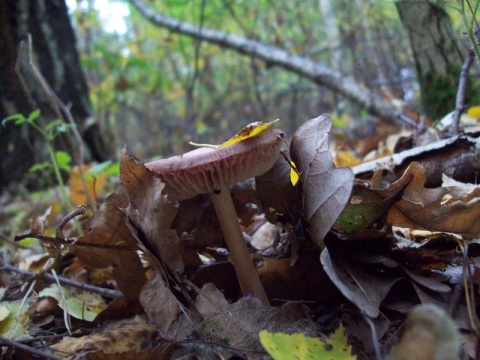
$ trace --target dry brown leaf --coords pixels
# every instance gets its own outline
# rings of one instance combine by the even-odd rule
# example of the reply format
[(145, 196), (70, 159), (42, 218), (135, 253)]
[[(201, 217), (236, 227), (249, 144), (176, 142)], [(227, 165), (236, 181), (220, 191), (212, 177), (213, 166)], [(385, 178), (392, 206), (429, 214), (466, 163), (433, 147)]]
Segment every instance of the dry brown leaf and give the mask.
[[(89, 221), (85, 234), (76, 241), (88, 246), (83, 246), (75, 245), (71, 247), (72, 251), (84, 262), (92, 266), (99, 268), (104, 268), (110, 266), (118, 266), (120, 253), (127, 247), (137, 248), (137, 242), (128, 229), (125, 223), (125, 215), (120, 209), (126, 207), (127, 201), (123, 187), (119, 187), (116, 191), (108, 196), (102, 206), (92, 217)], [(94, 245), (90, 248), (88, 244)]]
[(302, 185), (304, 217), (309, 223), (311, 236), (314, 243), (322, 249), (325, 247), (323, 239), (338, 217), (347, 203), (352, 189), (354, 176), (351, 168), (335, 168), (328, 146), (328, 137), (332, 124), (329, 115), (325, 114), (308, 121), (299, 127), (293, 136), (290, 148), (291, 157), (300, 173), (300, 181)]
[(194, 238), (194, 242), (188, 245), (195, 248), (203, 248), (209, 246), (225, 246), (223, 241), (224, 237), (219, 224), (218, 217), (208, 195), (200, 195), (193, 198), (179, 202), (179, 207), (177, 213), (172, 222), (172, 228), (176, 230), (179, 235), (185, 233), (190, 234)]
[(300, 259), (292, 267), (289, 258), (278, 259), (272, 258), (265, 258), (262, 266), (257, 269), (261, 280), (270, 299), (280, 299), (290, 301), (316, 301), (324, 303), (330, 303), (335, 301), (339, 297), (339, 293), (327, 276), (319, 260), (320, 254), (320, 250), (312, 248), (302, 252)]
[(142, 317), (136, 316), (135, 318), (118, 320), (110, 323), (96, 331), (93, 334), (76, 338), (72, 337), (67, 337), (50, 347), (57, 356), (66, 357), (73, 356), (73, 359), (136, 359), (140, 360), (147, 359), (161, 359), (162, 350), (166, 352), (166, 343), (162, 347), (157, 338), (157, 333), (156, 329), (148, 324)]
[[(136, 251), (138, 247), (137, 241), (128, 228), (125, 221), (125, 214), (121, 209), (126, 207), (127, 201), (123, 187), (119, 187), (116, 191), (109, 196), (107, 198), (98, 211), (93, 215), (88, 228), (84, 235), (79, 238), (76, 245), (71, 246), (71, 251), (87, 264), (97, 268), (105, 268), (110, 266), (114, 266), (114, 276), (120, 289), (128, 298), (133, 300), (138, 298), (139, 292), (146, 280), (143, 267)], [(131, 281), (133, 277), (136, 281)]]
[(202, 288), (196, 299), (195, 304), (198, 311), (203, 318), (206, 318), (215, 314), (216, 314), (229, 306), (229, 304), (224, 295), (215, 285), (211, 283), (206, 283)]
[(141, 234), (138, 235), (142, 240), (145, 239), (154, 250), (156, 256), (164, 262), (171, 270), (179, 273), (183, 271), (183, 263), (178, 251), (179, 239), (175, 231), (170, 228), (177, 209), (176, 205), (169, 203), (161, 193), (163, 186), (162, 182), (151, 173), (142, 163), (138, 163), (131, 157), (124, 152), (120, 165), (120, 177), (126, 193), (129, 203), (126, 207), (126, 213), (130, 221)]
[(158, 273), (156, 273), (143, 288), (140, 297), (140, 301), (151, 324), (155, 325), (161, 337), (170, 340), (180, 340), (185, 338), (194, 330), (194, 326), (198, 325), (198, 320), (194, 314), (186, 310), (180, 302), (166, 285)]
[(290, 174), (291, 166), (287, 160), (289, 157), (288, 143), (285, 143), (281, 150), (285, 157), (280, 156), (272, 168), (266, 173), (260, 176), (255, 179), (258, 197), (260, 198), (267, 220), (272, 223), (279, 221), (283, 223), (288, 223), (292, 226), (295, 226), (296, 222), (302, 217), (302, 198), (300, 189), (292, 185), (290, 178)]
[(308, 335), (313, 335), (316, 328), (314, 323), (306, 319), (303, 307), (300, 303), (287, 303), (280, 307), (263, 306), (259, 300), (255, 298), (244, 297), (234, 303), (219, 309), (216, 313), (204, 318), (202, 336), (223, 343), (227, 342), (228, 346), (234, 349), (241, 349), (245, 351), (254, 351), (263, 350), (258, 339), (258, 332), (263, 329), (273, 332), (293, 333), (298, 332), (306, 333)]
[(452, 182), (448, 182), (446, 186), (435, 188), (425, 188), (425, 170), (419, 163), (413, 162), (405, 171), (411, 178), (403, 193), (402, 199), (395, 203), (388, 214), (387, 220), (394, 226), (435, 231), (455, 233), (469, 239), (477, 237), (480, 233), (480, 193), (480, 187), (456, 183), (452, 186), (448, 186)]
[(387, 273), (381, 275), (379, 274), (368, 272), (365, 267), (358, 263), (349, 260), (339, 252), (335, 251), (330, 254), (329, 249), (325, 249), (321, 255), (321, 262), (326, 272), (332, 281), (346, 298), (367, 314), (369, 317), (376, 318), (380, 313), (379, 309), (381, 304), (395, 283), (401, 279), (401, 276)]

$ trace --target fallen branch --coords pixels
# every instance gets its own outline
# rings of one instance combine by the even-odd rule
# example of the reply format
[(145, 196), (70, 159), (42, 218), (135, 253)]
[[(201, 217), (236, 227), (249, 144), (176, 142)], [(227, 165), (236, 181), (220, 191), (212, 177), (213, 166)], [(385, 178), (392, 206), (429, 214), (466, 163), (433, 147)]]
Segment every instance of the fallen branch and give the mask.
[(445, 174), (452, 178), (466, 182), (477, 183), (477, 177), (480, 170), (480, 139), (474, 134), (469, 135), (461, 135), (420, 146), (409, 149), (393, 155), (384, 157), (352, 167), (353, 172), (357, 178), (363, 178), (370, 177), (374, 171), (381, 169), (387, 169), (392, 171), (396, 174), (400, 176), (412, 161), (416, 161), (426, 168), (426, 178), (431, 182), (437, 183), (441, 181), (442, 174)]

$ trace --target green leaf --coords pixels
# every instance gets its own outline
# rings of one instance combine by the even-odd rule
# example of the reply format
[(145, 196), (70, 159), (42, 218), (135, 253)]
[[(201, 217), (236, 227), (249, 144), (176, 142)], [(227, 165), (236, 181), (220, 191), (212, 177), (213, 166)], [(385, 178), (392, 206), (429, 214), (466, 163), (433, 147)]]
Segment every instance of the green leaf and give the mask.
[(55, 158), (58, 165), (60, 169), (70, 172), (71, 170), (71, 166), (70, 166), (72, 159), (70, 155), (67, 152), (63, 151), (58, 151), (56, 152), (55, 153)]
[(344, 335), (343, 326), (340, 326), (331, 336), (329, 339), (324, 342), (317, 338), (308, 337), (301, 333), (292, 334), (276, 333), (271, 333), (265, 330), (260, 331), (259, 336), (261, 344), (274, 360), (285, 360), (298, 359), (307, 360), (324, 359), (347, 360), (356, 360), (356, 356), (351, 354), (351, 346), (348, 345), (346, 336)]
[(110, 167), (111, 164), (112, 166), (112, 162), (113, 161), (109, 160), (97, 164), (88, 169), (87, 173), (94, 175), (97, 175), (101, 173)]
[(52, 168), (51, 164), (48, 162), (44, 162), (39, 164), (34, 164), (29, 170), (29, 172), (33, 173), (38, 171), (47, 170), (51, 170)]
[(108, 168), (107, 173), (110, 176), (119, 176), (120, 174), (120, 162), (115, 162)]
[[(54, 284), (47, 288), (46, 288), (39, 293), (40, 297), (45, 296), (49, 296), (57, 300), (59, 307), (65, 310), (72, 316), (78, 319), (89, 321), (93, 321), (98, 314), (106, 308), (105, 302), (100, 295), (85, 291), (77, 291), (68, 289), (62, 286), (63, 298), (59, 288), (56, 284)], [(65, 299), (66, 303), (62, 300)]]
[(47, 134), (49, 140), (53, 140), (58, 134), (60, 132), (59, 129), (63, 123), (63, 121), (59, 119), (57, 119), (52, 121), (45, 126), (45, 131)]
[(28, 120), (23, 114), (17, 113), (15, 114), (13, 114), (2, 120), (2, 125), (5, 126), (7, 122), (14, 121), (15, 121), (15, 125), (18, 125), (23, 123), (27, 121)]
[(41, 110), (39, 109), (35, 109), (37, 110), (32, 111), (28, 117), (27, 121), (30, 123), (34, 121), (41, 115)]
[(24, 324), (27, 322), (28, 318), (27, 312), (28, 308), (21, 308), (21, 300), (17, 300), (13, 301), (6, 301), (2, 303), (1, 307), (2, 319), (0, 322), (0, 336), (12, 339), (17, 338), (25, 334), (26, 330)]

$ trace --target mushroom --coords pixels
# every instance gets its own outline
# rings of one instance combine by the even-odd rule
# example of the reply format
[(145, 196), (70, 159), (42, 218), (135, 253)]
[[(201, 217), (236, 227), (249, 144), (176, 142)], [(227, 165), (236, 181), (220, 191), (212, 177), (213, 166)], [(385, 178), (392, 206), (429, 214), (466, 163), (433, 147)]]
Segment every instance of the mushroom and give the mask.
[(205, 193), (209, 194), (217, 215), (229, 250), (230, 258), (236, 272), (241, 291), (244, 296), (251, 294), (267, 306), (269, 302), (247, 249), (234, 207), (229, 186), (249, 178), (262, 175), (270, 169), (278, 158), (284, 135), (281, 130), (275, 129), (265, 131), (257, 135), (227, 146), (216, 149), (202, 147), (181, 155), (144, 164), (166, 185), (163, 190), (169, 200), (174, 201), (181, 201)]

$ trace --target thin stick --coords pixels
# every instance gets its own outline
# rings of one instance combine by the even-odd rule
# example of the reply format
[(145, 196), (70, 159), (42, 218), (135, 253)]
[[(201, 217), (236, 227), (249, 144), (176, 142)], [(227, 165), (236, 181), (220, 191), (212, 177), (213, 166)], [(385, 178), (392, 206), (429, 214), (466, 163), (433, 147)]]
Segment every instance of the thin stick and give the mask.
[(52, 355), (47, 354), (29, 346), (25, 345), (13, 340), (0, 336), (0, 345), (5, 345), (20, 349), (27, 352), (35, 355), (42, 358), (52, 360), (61, 360), (61, 358), (56, 357)]
[(64, 323), (69, 336), (72, 336), (71, 327), (70, 317), (68, 311), (68, 306), (63, 289), (60, 283), (57, 275), (54, 269), (51, 270), (51, 271), (59, 290), (63, 305), (63, 309)]
[(465, 60), (461, 70), (459, 83), (457, 92), (456, 101), (456, 106), (452, 122), (451, 135), (456, 136), (459, 132), (459, 124), (461, 115), (464, 109), (465, 103), (465, 96), (467, 85), (468, 73), (473, 63), (474, 59), (474, 54), (473, 50), (469, 52), (467, 57)]
[(33, 238), (38, 239), (44, 241), (49, 241), (58, 244), (68, 246), (80, 246), (96, 248), (101, 248), (119, 250), (137, 250), (139, 246), (133, 245), (120, 245), (100, 244), (77, 241), (77, 238), (69, 238), (63, 239), (56, 237), (52, 237), (50, 236), (29, 233), (21, 235), (16, 235), (14, 238), (15, 241), (19, 241), (28, 238)]
[[(98, 294), (106, 298), (114, 299), (123, 296), (122, 292), (118, 291), (95, 286), (83, 283), (66, 278), (61, 276), (57, 276), (59, 283), (68, 286), (76, 288)], [(8, 271), (17, 273), (27, 277), (41, 277), (46, 280), (50, 282), (55, 282), (54, 276), (48, 273), (35, 273), (24, 270), (19, 269), (9, 265), (5, 265), (0, 267), (0, 271)]]

